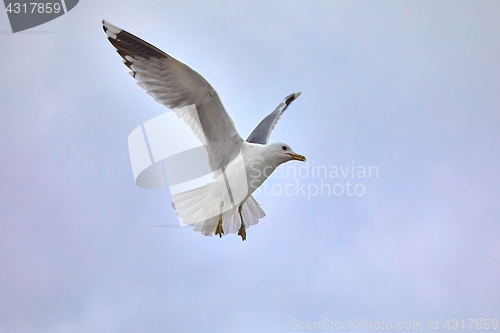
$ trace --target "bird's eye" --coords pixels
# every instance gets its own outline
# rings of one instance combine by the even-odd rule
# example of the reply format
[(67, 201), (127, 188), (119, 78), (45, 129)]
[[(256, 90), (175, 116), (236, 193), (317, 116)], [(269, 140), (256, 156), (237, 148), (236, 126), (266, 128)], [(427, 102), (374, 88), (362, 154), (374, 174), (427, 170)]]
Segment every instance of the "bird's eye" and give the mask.
[(286, 146), (282, 146), (282, 150), (286, 151), (287, 149), (287, 147)]

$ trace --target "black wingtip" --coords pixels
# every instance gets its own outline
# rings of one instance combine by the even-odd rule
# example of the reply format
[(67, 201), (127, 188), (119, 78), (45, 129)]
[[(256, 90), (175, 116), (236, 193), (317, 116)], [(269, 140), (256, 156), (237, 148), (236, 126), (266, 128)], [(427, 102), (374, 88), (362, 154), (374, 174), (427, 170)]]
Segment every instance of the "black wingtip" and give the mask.
[(126, 31), (111, 24), (103, 19), (102, 21), (104, 32), (108, 35), (108, 39), (123, 59), (127, 60), (126, 56), (134, 57), (139, 56), (146, 59), (153, 58), (166, 58), (170, 57), (169, 55), (149, 43), (134, 35)]
[(103, 18), (102, 20), (102, 23), (104, 32), (105, 32), (109, 29), (106, 27), (106, 22)]
[(286, 97), (284, 102), (286, 106), (289, 106), (291, 103), (292, 102), (300, 96), (301, 92), (297, 92), (297, 93), (290, 94), (290, 95)]

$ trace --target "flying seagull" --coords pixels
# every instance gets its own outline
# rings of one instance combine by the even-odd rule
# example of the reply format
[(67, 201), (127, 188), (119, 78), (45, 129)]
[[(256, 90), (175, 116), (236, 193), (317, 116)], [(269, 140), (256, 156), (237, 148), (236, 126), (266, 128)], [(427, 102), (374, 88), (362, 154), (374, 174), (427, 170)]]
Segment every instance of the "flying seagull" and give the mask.
[(306, 161), (305, 157), (296, 153), (285, 143), (268, 143), (270, 135), (279, 118), (291, 103), (299, 96), (301, 92), (288, 95), (277, 108), (260, 122), (245, 141), (241, 138), (213, 87), (197, 72), (159, 49), (134, 35), (103, 20), (103, 28), (109, 40), (123, 59), (124, 64), (131, 70), (130, 74), (142, 88), (158, 102), (170, 109), (186, 122), (204, 145), (207, 152), (209, 165), (214, 174), (214, 179), (206, 185), (173, 195), (175, 211), (185, 224), (193, 225), (195, 230), (207, 236), (214, 234), (220, 237), (228, 233), (238, 233), (244, 242), (246, 238), (246, 229), (257, 222), (266, 215), (252, 194), (270, 175), (280, 164), (293, 160)]

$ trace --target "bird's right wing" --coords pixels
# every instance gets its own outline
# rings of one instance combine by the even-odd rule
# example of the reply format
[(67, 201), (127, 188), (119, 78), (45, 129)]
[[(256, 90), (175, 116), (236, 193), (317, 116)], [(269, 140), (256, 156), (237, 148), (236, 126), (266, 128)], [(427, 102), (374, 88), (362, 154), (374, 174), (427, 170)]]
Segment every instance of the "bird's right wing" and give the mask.
[(287, 108), (295, 99), (299, 97), (300, 92), (287, 96), (284, 100), (274, 111), (264, 118), (252, 132), (249, 136), (246, 141), (252, 143), (267, 144), (271, 133), (278, 120)]
[[(103, 20), (103, 28), (107, 35), (109, 40), (123, 59), (126, 66), (132, 70), (130, 74), (136, 79), (141, 87), (158, 102), (171, 109), (179, 118), (183, 118), (207, 149), (210, 167), (213, 171), (223, 168), (237, 156), (240, 152), (242, 141), (231, 119), (225, 110), (216, 91), (202, 76), (192, 69), (159, 49), (134, 35)], [(188, 107), (193, 105), (197, 108)]]

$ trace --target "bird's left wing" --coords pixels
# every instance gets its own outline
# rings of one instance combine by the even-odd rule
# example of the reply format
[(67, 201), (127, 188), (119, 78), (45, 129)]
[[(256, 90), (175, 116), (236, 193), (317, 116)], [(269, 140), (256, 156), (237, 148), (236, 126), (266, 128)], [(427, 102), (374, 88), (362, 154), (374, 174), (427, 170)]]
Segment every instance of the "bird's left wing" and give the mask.
[(278, 120), (287, 108), (295, 99), (299, 97), (300, 92), (291, 94), (284, 99), (283, 102), (278, 105), (276, 109), (263, 119), (252, 132), (249, 136), (246, 141), (252, 143), (267, 144), (271, 133)]
[[(103, 20), (103, 28), (107, 35), (109, 40), (123, 59), (126, 66), (131, 69), (130, 73), (138, 82), (141, 87), (158, 102), (171, 109), (177, 116), (185, 121), (204, 144), (208, 152), (210, 167), (214, 171), (224, 167), (236, 157), (240, 151), (242, 140), (235, 128), (234, 124), (222, 105), (217, 93), (213, 88), (202, 76), (192, 69), (159, 49), (134, 35)], [(194, 104), (196, 109), (186, 107)]]

